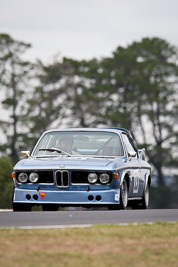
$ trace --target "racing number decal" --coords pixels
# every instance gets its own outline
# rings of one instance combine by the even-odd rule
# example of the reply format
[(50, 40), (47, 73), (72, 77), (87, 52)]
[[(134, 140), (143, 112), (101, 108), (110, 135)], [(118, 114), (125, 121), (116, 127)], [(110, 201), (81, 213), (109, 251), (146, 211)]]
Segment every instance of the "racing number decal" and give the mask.
[(138, 170), (135, 170), (134, 173), (134, 182), (133, 193), (138, 193), (139, 185), (139, 174)]

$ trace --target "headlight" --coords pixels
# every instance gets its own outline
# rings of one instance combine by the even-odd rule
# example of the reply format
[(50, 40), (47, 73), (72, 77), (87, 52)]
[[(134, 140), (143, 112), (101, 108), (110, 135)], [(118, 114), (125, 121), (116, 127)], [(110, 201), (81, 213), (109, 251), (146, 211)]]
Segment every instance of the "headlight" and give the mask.
[(28, 179), (28, 175), (25, 173), (20, 173), (18, 177), (19, 182), (23, 183), (27, 182)]
[(35, 183), (38, 181), (39, 177), (37, 173), (31, 173), (29, 177), (30, 182)]
[(100, 175), (99, 179), (101, 183), (105, 184), (109, 182), (110, 178), (110, 176), (106, 173), (104, 173)]
[(96, 173), (90, 173), (88, 176), (88, 181), (93, 184), (94, 183), (96, 183), (98, 179), (98, 177)]

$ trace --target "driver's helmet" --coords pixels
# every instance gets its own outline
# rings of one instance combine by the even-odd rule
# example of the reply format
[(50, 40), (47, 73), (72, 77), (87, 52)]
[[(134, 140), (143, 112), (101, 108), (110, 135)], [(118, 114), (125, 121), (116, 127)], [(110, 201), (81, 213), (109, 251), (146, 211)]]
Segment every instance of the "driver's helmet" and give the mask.
[(63, 135), (59, 137), (59, 144), (61, 144), (61, 142), (65, 140), (66, 141), (70, 141), (73, 146), (74, 139), (72, 135)]

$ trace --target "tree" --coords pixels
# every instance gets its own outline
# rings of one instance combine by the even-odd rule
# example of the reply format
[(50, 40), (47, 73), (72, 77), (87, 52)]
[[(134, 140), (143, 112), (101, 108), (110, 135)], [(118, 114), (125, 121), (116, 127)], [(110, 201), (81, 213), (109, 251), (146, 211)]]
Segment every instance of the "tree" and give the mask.
[(27, 83), (29, 76), (30, 70), (32, 69), (32, 65), (28, 61), (23, 60), (23, 56), (26, 50), (26, 49), (30, 48), (30, 44), (23, 43), (15, 40), (7, 34), (0, 34), (0, 72), (1, 76), (0, 81), (0, 88), (2, 91), (3, 98), (2, 103), (3, 109), (7, 110), (8, 118), (0, 121), (0, 125), (6, 137), (5, 144), (1, 145), (1, 149), (4, 153), (9, 154), (10, 158), (14, 163), (18, 158), (18, 146), (19, 142), (23, 142), (23, 138), (24, 136), (23, 132), (25, 130), (21, 122), (26, 108), (26, 98), (28, 97), (27, 92)]
[(62, 94), (62, 90), (60, 90), (60, 81), (61, 77), (60, 70), (60, 63), (52, 64), (46, 66), (39, 60), (36, 65), (36, 80), (37, 84), (33, 89), (31, 96), (27, 99), (28, 107), (25, 114), (24, 119), (24, 123), (29, 130), (27, 134), (27, 141), (28, 149), (33, 147), (34, 144), (42, 133), (50, 127), (55, 127), (51, 125), (60, 117), (61, 107), (59, 104), (58, 99)]
[[(91, 81), (88, 75), (90, 62), (73, 60), (68, 58), (63, 58), (63, 76), (65, 79), (65, 101), (66, 118), (68, 118), (68, 123), (72, 126), (88, 127), (95, 124), (96, 117), (98, 113), (97, 107), (97, 103), (95, 99), (96, 92), (92, 90)], [(66, 108), (68, 106), (68, 111)]]
[(36, 140), (42, 132), (52, 127), (54, 128), (65, 126), (75, 127), (78, 126), (86, 127), (96, 120), (95, 119), (93, 114), (97, 111), (96, 105), (93, 101), (93, 94), (90, 90), (88, 79), (85, 75), (85, 70), (88, 63), (85, 61), (79, 61), (66, 58), (58, 61), (56, 60), (52, 63), (48, 65), (44, 65), (42, 62), (38, 61), (38, 73), (37, 77), (39, 82), (34, 91), (31, 98), (28, 101), (29, 107), (27, 111), (27, 116), (28, 120), (26, 121), (30, 130), (28, 135), (30, 141), (30, 136)]
[[(177, 112), (176, 108), (177, 104), (177, 90), (176, 86), (178, 75), (178, 68), (177, 61), (178, 55), (176, 47), (171, 45), (166, 41), (162, 39), (156, 38), (148, 39), (150, 38), (145, 38), (139, 43), (133, 43), (131, 47), (138, 55), (137, 61), (141, 68), (141, 82), (139, 87), (140, 95), (138, 99), (139, 103), (137, 105), (137, 114), (138, 120), (144, 139), (144, 143), (147, 147), (148, 154), (150, 161), (153, 165), (158, 175), (160, 185), (164, 185), (164, 168), (174, 166), (178, 163), (178, 161), (174, 152), (173, 143), (177, 143), (178, 137), (176, 128)], [(147, 133), (149, 129), (151, 133), (150, 137)]]
[(0, 125), (7, 137), (7, 144), (1, 146), (1, 150), (8, 152), (12, 159), (16, 159), (18, 155), (18, 146), (26, 144), (31, 147), (42, 132), (50, 128), (68, 126), (80, 126), (84, 127), (95, 126), (124, 127), (130, 130), (136, 139), (139, 146), (145, 146), (149, 160), (158, 176), (160, 185), (164, 185), (164, 167), (176, 167), (178, 163), (176, 153), (178, 142), (177, 126), (178, 110), (177, 84), (178, 72), (177, 60), (178, 56), (177, 48), (161, 38), (145, 38), (124, 48), (119, 46), (113, 53), (111, 57), (86, 61), (79, 61), (67, 58), (57, 60), (45, 66), (40, 60), (36, 66), (36, 77), (37, 84), (34, 88), (33, 92), (25, 90), (24, 82), (29, 80), (29, 75), (32, 65), (22, 59), (23, 54), (30, 45), (13, 40), (9, 35), (0, 34), (0, 89), (4, 91), (3, 107), (8, 109), (10, 119), (0, 121)]
[(12, 165), (9, 159), (9, 158), (2, 157), (4, 158), (0, 158), (0, 208), (11, 208), (12, 206), (12, 192), (13, 182), (11, 177), (12, 169)]
[[(106, 108), (104, 113), (108, 124), (115, 126), (120, 126), (128, 128), (135, 133), (135, 138), (140, 146), (146, 146), (149, 159), (158, 175), (160, 185), (164, 185), (163, 172), (164, 167), (176, 166), (177, 160), (172, 143), (177, 144), (178, 138), (176, 129), (177, 111), (177, 91), (176, 84), (178, 76), (177, 55), (177, 48), (164, 40), (157, 38), (145, 38), (140, 42), (136, 42), (125, 48), (119, 47), (113, 54), (113, 58), (104, 59), (101, 63), (102, 74), (104, 72), (103, 80), (99, 83), (105, 83), (107, 93), (107, 97), (103, 104)], [(108, 78), (106, 74), (108, 72)]]

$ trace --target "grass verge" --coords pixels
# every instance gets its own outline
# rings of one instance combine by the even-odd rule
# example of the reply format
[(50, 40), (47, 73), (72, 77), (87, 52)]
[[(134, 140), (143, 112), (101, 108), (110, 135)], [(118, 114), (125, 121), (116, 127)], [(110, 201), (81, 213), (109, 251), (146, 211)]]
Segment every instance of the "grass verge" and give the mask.
[(129, 225), (125, 226), (119, 225), (97, 225), (89, 228), (55, 229), (32, 230), (10, 229), (0, 229), (0, 267), (17, 267), (21, 266), (26, 267), (39, 266), (37, 267), (46, 266), (65, 266), (69, 267), (74, 266), (80, 267), (84, 266), (99, 267), (108, 266), (117, 267), (127, 266), (138, 267), (164, 266), (178, 267), (178, 223), (156, 223), (151, 225), (147, 224)]

